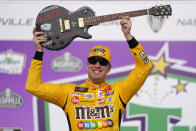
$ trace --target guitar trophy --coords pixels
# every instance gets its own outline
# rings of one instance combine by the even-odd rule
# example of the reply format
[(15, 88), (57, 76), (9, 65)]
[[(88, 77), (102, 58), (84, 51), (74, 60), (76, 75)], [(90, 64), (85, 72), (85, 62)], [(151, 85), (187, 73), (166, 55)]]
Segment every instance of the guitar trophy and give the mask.
[(90, 8), (86, 6), (80, 8), (74, 12), (72, 12), (63, 7), (56, 5), (51, 5), (41, 10), (36, 19), (36, 31), (41, 31), (45, 33), (41, 36), (48, 38), (46, 42), (41, 42), (41, 43), (46, 49), (53, 50), (59, 50), (63, 49), (69, 45), (76, 37), (80, 37), (85, 39), (89, 39), (92, 37), (88, 32), (88, 28), (92, 26), (98, 25), (100, 23), (112, 21), (121, 19), (124, 16), (128, 16), (133, 17), (145, 15), (151, 15), (161, 17), (167, 16), (171, 16), (172, 14), (172, 10), (170, 6), (171, 5), (156, 6), (149, 9), (145, 9), (141, 10), (126, 12), (114, 14), (99, 16), (95, 16), (95, 12)]

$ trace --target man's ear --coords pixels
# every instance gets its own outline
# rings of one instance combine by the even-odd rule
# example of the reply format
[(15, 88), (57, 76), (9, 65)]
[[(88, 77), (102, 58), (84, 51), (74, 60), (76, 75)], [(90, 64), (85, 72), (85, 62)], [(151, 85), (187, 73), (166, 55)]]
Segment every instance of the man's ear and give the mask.
[(110, 63), (108, 66), (108, 73), (109, 73), (112, 66)]
[(86, 70), (87, 68), (88, 70), (89, 63), (87, 62)]

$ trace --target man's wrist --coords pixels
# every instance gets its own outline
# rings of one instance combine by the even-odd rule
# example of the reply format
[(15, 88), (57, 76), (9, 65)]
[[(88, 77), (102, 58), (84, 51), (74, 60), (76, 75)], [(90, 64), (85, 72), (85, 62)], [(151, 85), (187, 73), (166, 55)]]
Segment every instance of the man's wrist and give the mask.
[(43, 52), (37, 51), (36, 50), (35, 56), (33, 58), (37, 60), (42, 60), (43, 58)]
[(127, 39), (127, 43), (128, 43), (130, 48), (135, 48), (138, 44), (138, 42), (132, 35), (132, 39), (128, 40)]
[(36, 51), (41, 52), (43, 52), (43, 48), (37, 48)]
[(126, 40), (129, 41), (133, 39), (133, 36), (130, 34), (126, 35), (125, 36)]

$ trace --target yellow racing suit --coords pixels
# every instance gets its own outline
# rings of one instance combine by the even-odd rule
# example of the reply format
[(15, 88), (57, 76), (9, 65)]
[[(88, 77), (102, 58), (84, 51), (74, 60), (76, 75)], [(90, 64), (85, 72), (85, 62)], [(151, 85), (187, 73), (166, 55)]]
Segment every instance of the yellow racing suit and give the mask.
[[(127, 77), (122, 81), (117, 82), (112, 84), (105, 83), (99, 84), (93, 84), (87, 80), (83, 83), (79, 85), (69, 83), (63, 84), (57, 84), (45, 83), (41, 81), (42, 60), (33, 59), (30, 66), (26, 86), (27, 91), (45, 101), (55, 104), (63, 109), (67, 117), (68, 122), (70, 131), (78, 131), (82, 130), (95, 131), (120, 131), (120, 124), (122, 115), (125, 110), (125, 106), (141, 87), (146, 79), (151, 70), (152, 65), (149, 59), (145, 53), (142, 46), (135, 40), (131, 43), (136, 43), (135, 47), (130, 48), (131, 53), (134, 57), (135, 63), (135, 69), (131, 71)], [(128, 43), (131, 44), (130, 40)]]

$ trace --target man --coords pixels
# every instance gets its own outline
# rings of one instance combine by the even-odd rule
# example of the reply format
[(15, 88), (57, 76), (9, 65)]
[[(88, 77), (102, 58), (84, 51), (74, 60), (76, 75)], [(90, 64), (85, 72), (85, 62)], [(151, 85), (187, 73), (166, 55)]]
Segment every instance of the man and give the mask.
[(135, 69), (127, 76), (125, 80), (121, 81), (111, 84), (106, 83), (106, 74), (110, 71), (111, 67), (110, 55), (110, 51), (107, 47), (101, 46), (97, 46), (92, 48), (87, 59), (87, 63), (88, 77), (86, 81), (80, 85), (76, 85), (68, 83), (64, 84), (57, 84), (45, 83), (41, 82), (41, 73), (42, 63), (43, 47), (39, 43), (47, 39), (40, 37), (36, 36), (43, 33), (37, 32), (33, 31), (34, 37), (33, 39), (37, 49), (36, 53), (30, 67), (26, 85), (26, 90), (32, 94), (44, 100), (55, 104), (63, 109), (67, 117), (70, 131), (75, 131), (84, 130), (88, 129), (89, 131), (93, 130), (114, 131), (119, 131), (120, 129), (121, 117), (125, 109), (125, 106), (141, 87), (146, 79), (151, 70), (152, 66), (150, 61), (146, 55), (141, 45), (137, 41), (130, 33), (131, 27), (131, 22), (129, 17), (123, 17), (120, 23), (122, 31), (129, 45), (131, 53), (133, 54), (135, 61)]

